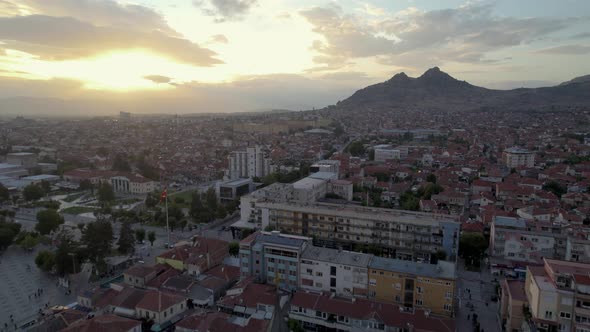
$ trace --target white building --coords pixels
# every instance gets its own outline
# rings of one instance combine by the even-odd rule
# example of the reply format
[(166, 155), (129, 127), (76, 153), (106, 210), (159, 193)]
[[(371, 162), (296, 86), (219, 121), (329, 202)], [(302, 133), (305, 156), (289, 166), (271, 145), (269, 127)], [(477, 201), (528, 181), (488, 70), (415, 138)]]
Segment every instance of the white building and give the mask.
[(229, 179), (235, 179), (239, 178), (264, 177), (270, 173), (270, 159), (268, 155), (268, 151), (262, 147), (258, 145), (254, 147), (249, 147), (244, 151), (234, 151), (230, 153), (229, 160)]
[(535, 156), (534, 152), (528, 150), (523, 148), (517, 147), (512, 147), (504, 150), (502, 154), (502, 160), (504, 164), (509, 168), (515, 168), (523, 166), (528, 168), (534, 167), (535, 161)]
[(322, 172), (326, 172), (335, 173), (337, 179), (339, 176), (340, 164), (341, 164), (339, 160), (323, 160), (317, 162), (310, 166), (310, 172), (313, 173)]
[(328, 183), (328, 192), (339, 196), (344, 199), (348, 201), (353, 201), (353, 182), (346, 180), (330, 180)]
[(327, 248), (308, 246), (301, 255), (299, 287), (304, 290), (330, 292), (338, 296), (352, 297), (353, 296), (366, 296), (368, 292), (368, 268), (372, 255)]
[(25, 168), (33, 168), (37, 166), (37, 156), (35, 153), (23, 152), (17, 152), (13, 153), (8, 153), (6, 156), (6, 163), (11, 164), (23, 166)]
[(146, 194), (152, 192), (158, 188), (158, 182), (152, 180), (139, 175), (133, 175), (120, 175), (114, 176), (110, 178), (110, 182), (115, 192), (121, 192), (135, 194)]

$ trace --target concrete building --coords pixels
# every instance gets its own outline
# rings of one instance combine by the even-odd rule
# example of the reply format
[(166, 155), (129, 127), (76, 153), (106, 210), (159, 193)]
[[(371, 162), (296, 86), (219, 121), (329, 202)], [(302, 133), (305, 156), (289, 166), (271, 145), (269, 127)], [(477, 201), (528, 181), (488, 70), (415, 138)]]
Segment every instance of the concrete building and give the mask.
[(526, 294), (524, 288), (525, 284), (524, 281), (517, 280), (503, 279), (501, 285), (500, 308), (499, 306), (501, 323), (503, 331), (514, 332), (518, 332), (522, 331), (522, 325), (525, 320), (523, 309), (527, 301)]
[(17, 179), (23, 176), (29, 175), (28, 174), (28, 172), (23, 166), (15, 164), (4, 163), (0, 163), (0, 176), (2, 176)]
[(246, 179), (239, 179), (231, 180), (223, 182), (218, 182), (216, 186), (216, 193), (220, 200), (225, 201), (231, 201), (239, 199), (242, 196), (250, 193), (255, 190), (255, 186), (251, 178)]
[(27, 169), (33, 168), (37, 166), (37, 156), (35, 153), (25, 152), (17, 152), (13, 153), (8, 153), (6, 156), (6, 163), (10, 164), (19, 165)]
[(388, 160), (400, 160), (401, 158), (401, 150), (399, 149), (394, 148), (390, 146), (376, 146), (374, 149), (374, 158), (375, 162), (384, 162)]
[(292, 200), (285, 186), (277, 186), (269, 189), (265, 188), (242, 198), (240, 227), (264, 229), (269, 225), (282, 232), (304, 236), (314, 237), (317, 242), (330, 247), (341, 247), (351, 251), (354, 245), (368, 245), (373, 244), (383, 248), (384, 254), (401, 259), (420, 260), (428, 260), (439, 250), (444, 250), (448, 259), (454, 260), (458, 249), (460, 224), (451, 216), (428, 213), (355, 206), (343, 204), (323, 203), (303, 203)]
[(115, 192), (119, 192), (135, 194), (146, 194), (152, 192), (158, 188), (158, 182), (144, 177), (140, 175), (136, 174), (120, 174), (110, 178), (110, 182)]
[(337, 178), (339, 177), (339, 173), (341, 162), (338, 160), (322, 160), (315, 163), (310, 166), (310, 173), (324, 172), (335, 173)]
[(431, 332), (456, 331), (454, 319), (434, 317), (425, 310), (407, 310), (395, 304), (355, 298), (339, 298), (331, 295), (305, 292), (299, 291), (292, 296), (289, 318), (299, 322), (305, 331), (412, 331)]
[(366, 297), (368, 281), (367, 283), (368, 268), (372, 255), (366, 254), (312, 246), (308, 246), (303, 252), (301, 256), (299, 288), (304, 290), (328, 292), (344, 297), (359, 296)]
[(528, 303), (526, 311), (532, 318), (526, 323), (534, 326), (527, 327), (531, 330), (542, 331), (569, 331), (582, 332), (590, 330), (590, 264), (544, 259), (544, 266), (528, 266), (525, 284), (525, 291)]
[(369, 297), (381, 301), (394, 302), (407, 308), (419, 308), (437, 315), (452, 317), (455, 310), (455, 284), (457, 277), (455, 264), (447, 261), (440, 261), (436, 264), (421, 263), (378, 257), (373, 257), (369, 264), (369, 278), (368, 293)]
[(328, 187), (327, 191), (344, 199), (348, 201), (353, 201), (353, 182), (346, 180), (330, 180), (328, 183)]
[(526, 167), (530, 168), (534, 167), (535, 161), (535, 153), (526, 149), (518, 147), (512, 147), (504, 150), (502, 154), (502, 158), (503, 164), (509, 168)]
[(567, 237), (563, 235), (561, 226), (549, 223), (533, 222), (529, 222), (523, 219), (510, 217), (496, 216), (491, 224), (490, 235), (490, 247), (492, 270), (494, 270), (495, 265), (501, 265), (507, 267), (523, 267), (528, 264), (542, 264), (543, 258), (555, 258), (564, 259), (566, 250)]
[(590, 263), (590, 236), (586, 233), (585, 237), (581, 236), (573, 237), (575, 236), (568, 236), (567, 240), (566, 249), (565, 260), (569, 261), (585, 263)]
[(254, 276), (260, 280), (277, 286), (282, 289), (294, 290), (298, 288), (299, 262), (302, 253), (311, 239), (304, 237), (282, 234), (277, 231), (271, 232), (255, 232), (240, 242), (240, 248), (239, 252), (241, 272), (242, 277)]
[(237, 151), (231, 152), (229, 158), (229, 179), (248, 178), (256, 177), (262, 178), (270, 173), (270, 163), (269, 152), (264, 147), (256, 145), (255, 147), (249, 147), (244, 151)]

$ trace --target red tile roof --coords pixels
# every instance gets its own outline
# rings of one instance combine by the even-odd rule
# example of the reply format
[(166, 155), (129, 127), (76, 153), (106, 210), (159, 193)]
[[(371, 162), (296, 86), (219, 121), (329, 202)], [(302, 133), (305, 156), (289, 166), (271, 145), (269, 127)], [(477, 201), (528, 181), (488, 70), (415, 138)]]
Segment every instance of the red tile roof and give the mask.
[(141, 326), (141, 322), (134, 320), (113, 315), (105, 315), (101, 316), (97, 316), (89, 320), (80, 321), (62, 330), (63, 332), (102, 332), (106, 331), (113, 332), (126, 332), (138, 326)]
[(163, 292), (155, 291), (148, 291), (141, 301), (137, 304), (137, 308), (143, 309), (155, 312), (161, 312), (167, 309), (176, 304), (186, 301), (185, 297), (173, 294)]

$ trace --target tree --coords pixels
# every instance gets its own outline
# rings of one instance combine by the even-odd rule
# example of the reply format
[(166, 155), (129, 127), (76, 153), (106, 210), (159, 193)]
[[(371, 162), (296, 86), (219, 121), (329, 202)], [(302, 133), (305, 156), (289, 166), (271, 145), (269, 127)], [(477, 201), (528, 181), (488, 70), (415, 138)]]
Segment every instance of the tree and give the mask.
[(428, 182), (436, 184), (437, 180), (436, 175), (432, 173), (431, 173), (427, 175), (426, 180)]
[(83, 179), (85, 180), (80, 181), (79, 185), (79, 189), (82, 190), (89, 190), (93, 191), (94, 187), (91, 181), (87, 179)]
[(28, 250), (32, 249), (37, 245), (39, 241), (39, 237), (31, 233), (27, 233), (24, 237), (20, 243), (21, 247), (26, 250)]
[(146, 197), (145, 202), (146, 207), (151, 208), (155, 207), (158, 204), (159, 200), (156, 193), (148, 193)]
[(87, 254), (90, 261), (98, 266), (97, 268), (104, 264), (104, 258), (111, 252), (113, 237), (113, 231), (111, 223), (106, 220), (99, 219), (99, 220), (87, 224), (82, 236), (82, 243), (86, 245)]
[(145, 229), (141, 228), (135, 230), (135, 237), (138, 243), (142, 243), (145, 239), (146, 234)]
[(6, 248), (12, 244), (15, 238), (20, 231), (21, 227), (21, 224), (17, 223), (0, 220), (0, 251)]
[(100, 203), (104, 205), (106, 203), (111, 202), (115, 200), (115, 195), (112, 187), (109, 183), (105, 182), (104, 182), (99, 185), (98, 192), (98, 199)]
[(238, 256), (239, 252), (239, 243), (237, 242), (231, 242), (229, 246), (229, 254), (233, 256)]
[(216, 218), (218, 219), (222, 219), (226, 217), (227, 216), (227, 212), (225, 208), (222, 204), (219, 204), (216, 211)]
[(154, 242), (156, 239), (156, 235), (154, 231), (149, 231), (147, 235), (148, 236), (148, 240), (151, 244), (152, 247), (154, 243)]
[(460, 250), (459, 254), (465, 259), (466, 264), (470, 265), (479, 266), (480, 259), (483, 258), (483, 255), (488, 246), (488, 243), (483, 235), (478, 233), (465, 233), (461, 235), (460, 240), (459, 248)]
[(181, 219), (179, 223), (179, 228), (180, 226), (182, 233), (186, 227), (188, 223), (188, 220), (183, 218), (184, 219)]
[(118, 247), (118, 251), (123, 254), (131, 254), (134, 252), (134, 248), (135, 238), (131, 226), (131, 222), (123, 222), (123, 223), (120, 229), (119, 239), (117, 243)]
[(10, 199), (10, 194), (8, 189), (1, 183), (0, 184), (0, 203), (4, 203), (2, 202), (7, 201)]
[(211, 213), (215, 212), (217, 208), (217, 196), (215, 191), (211, 186), (206, 192), (205, 196), (207, 208)]
[(114, 159), (113, 163), (112, 170), (124, 172), (130, 172), (131, 168), (127, 159), (123, 154), (117, 154)]
[(49, 193), (51, 190), (51, 185), (48, 181), (42, 180), (40, 184), (40, 186), (43, 190), (44, 191), (44, 195)]
[(41, 250), (37, 255), (35, 259), (35, 263), (37, 267), (41, 269), (43, 271), (48, 272), (52, 270), (55, 265), (56, 259), (55, 260), (55, 255), (53, 252), (46, 250)]
[(57, 229), (60, 225), (64, 223), (64, 218), (56, 210), (52, 209), (47, 209), (38, 212), (36, 216), (38, 222), (35, 227), (35, 228), (40, 234), (45, 235), (49, 234), (53, 231)]
[(56, 272), (60, 275), (68, 274), (73, 273), (80, 270), (80, 261), (81, 255), (78, 251), (77, 243), (73, 241), (72, 235), (68, 230), (64, 230), (57, 235), (57, 249), (55, 253), (55, 266)]
[(25, 200), (30, 201), (37, 200), (41, 198), (45, 195), (45, 193), (43, 189), (40, 185), (32, 183), (23, 188), (23, 195), (25, 199)]
[(192, 195), (191, 205), (189, 213), (195, 222), (200, 223), (205, 223), (209, 221), (209, 216), (208, 209), (203, 205), (201, 194), (195, 190)]
[(548, 191), (554, 194), (559, 197), (568, 191), (567, 190), (567, 189), (559, 183), (555, 181), (549, 181), (543, 185), (543, 190)]
[(364, 154), (365, 152), (365, 150), (364, 145), (362, 141), (355, 141), (351, 143), (348, 145), (347, 150), (351, 155), (356, 156), (360, 156)]

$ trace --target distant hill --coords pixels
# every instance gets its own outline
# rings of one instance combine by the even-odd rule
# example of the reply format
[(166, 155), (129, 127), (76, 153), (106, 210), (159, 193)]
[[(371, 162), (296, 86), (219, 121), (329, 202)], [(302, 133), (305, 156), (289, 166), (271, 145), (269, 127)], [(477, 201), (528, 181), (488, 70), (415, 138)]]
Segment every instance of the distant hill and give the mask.
[(564, 82), (559, 85), (561, 86), (566, 85), (574, 83), (582, 83), (589, 82), (590, 80), (590, 75), (587, 75), (583, 76), (577, 77), (569, 81)]
[(345, 109), (364, 107), (375, 109), (397, 107), (428, 107), (436, 109), (467, 109), (483, 107), (508, 107), (512, 108), (554, 105), (590, 105), (590, 80), (582, 81), (577, 84), (568, 84), (551, 87), (535, 88), (524, 88), (509, 90), (493, 90), (472, 85), (467, 82), (458, 80), (435, 67), (428, 70), (422, 75), (416, 78), (408, 77), (404, 72), (397, 74), (387, 81), (366, 87), (357, 91), (350, 97), (338, 103), (337, 107)]

